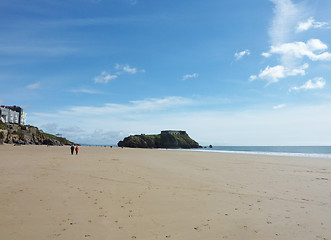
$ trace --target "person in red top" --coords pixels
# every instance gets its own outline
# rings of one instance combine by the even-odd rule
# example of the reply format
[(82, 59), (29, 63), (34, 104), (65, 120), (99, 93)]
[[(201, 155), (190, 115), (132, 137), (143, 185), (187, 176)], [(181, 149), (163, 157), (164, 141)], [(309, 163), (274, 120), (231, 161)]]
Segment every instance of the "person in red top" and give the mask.
[(78, 154), (79, 148), (80, 147), (76, 146), (75, 150), (76, 152), (76, 156)]

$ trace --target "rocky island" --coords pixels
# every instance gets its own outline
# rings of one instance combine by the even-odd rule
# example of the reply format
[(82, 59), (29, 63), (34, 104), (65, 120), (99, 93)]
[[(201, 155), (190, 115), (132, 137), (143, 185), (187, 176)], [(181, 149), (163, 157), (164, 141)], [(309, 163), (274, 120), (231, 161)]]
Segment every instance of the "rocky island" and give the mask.
[(36, 127), (28, 125), (24, 125), (13, 123), (3, 123), (0, 119), (0, 144), (6, 143), (11, 144), (19, 144), (26, 145), (24, 144), (43, 145), (54, 145), (58, 146), (63, 145), (70, 145), (75, 143), (70, 141), (65, 138), (60, 137), (50, 134), (44, 132)]
[(123, 141), (119, 141), (118, 144), (119, 147), (142, 148), (172, 148), (176, 149), (181, 148), (187, 149), (192, 148), (202, 148), (197, 142), (190, 138), (186, 131), (181, 131), (167, 130), (160, 133), (161, 134), (149, 135), (142, 134), (140, 135), (133, 135), (126, 137)]

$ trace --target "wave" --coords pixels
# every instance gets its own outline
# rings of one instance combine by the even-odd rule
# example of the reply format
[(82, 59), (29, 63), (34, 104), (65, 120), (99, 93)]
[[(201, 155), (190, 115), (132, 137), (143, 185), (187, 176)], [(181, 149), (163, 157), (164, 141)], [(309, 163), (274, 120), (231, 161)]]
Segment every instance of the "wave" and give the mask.
[(226, 153), (241, 154), (260, 155), (280, 156), (287, 156), (298, 157), (317, 158), (331, 158), (331, 154), (319, 153), (300, 153), (280, 152), (271, 152), (251, 151), (239, 151), (223, 150), (219, 150), (201, 149), (190, 149), (190, 151), (212, 152)]

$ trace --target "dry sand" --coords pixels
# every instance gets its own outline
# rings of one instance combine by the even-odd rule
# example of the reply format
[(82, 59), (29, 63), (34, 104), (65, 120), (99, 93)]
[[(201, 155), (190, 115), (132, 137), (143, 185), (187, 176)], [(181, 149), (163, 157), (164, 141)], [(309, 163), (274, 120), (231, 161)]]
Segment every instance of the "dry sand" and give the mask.
[(103, 147), (81, 147), (78, 155), (71, 155), (69, 147), (23, 146), (1, 145), (0, 153), (0, 239), (8, 240), (81, 239), (115, 240), (134, 239), (173, 239), (184, 240), (229, 239), (248, 240), (293, 239), (308, 240), (331, 239), (331, 159), (319, 159), (254, 155), (213, 153), (182, 151), (138, 149), (127, 149)]

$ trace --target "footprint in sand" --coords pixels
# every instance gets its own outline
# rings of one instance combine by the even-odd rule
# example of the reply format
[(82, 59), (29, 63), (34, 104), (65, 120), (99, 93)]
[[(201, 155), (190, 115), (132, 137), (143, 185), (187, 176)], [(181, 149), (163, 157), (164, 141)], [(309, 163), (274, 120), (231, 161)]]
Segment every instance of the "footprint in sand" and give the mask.
[[(194, 227), (195, 230), (199, 232), (203, 230), (202, 228), (207, 229), (211, 229), (210, 225), (208, 224), (210, 223), (203, 223), (202, 226), (200, 226)], [(210, 222), (211, 220), (212, 219), (207, 219), (207, 222)]]

